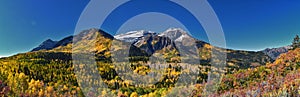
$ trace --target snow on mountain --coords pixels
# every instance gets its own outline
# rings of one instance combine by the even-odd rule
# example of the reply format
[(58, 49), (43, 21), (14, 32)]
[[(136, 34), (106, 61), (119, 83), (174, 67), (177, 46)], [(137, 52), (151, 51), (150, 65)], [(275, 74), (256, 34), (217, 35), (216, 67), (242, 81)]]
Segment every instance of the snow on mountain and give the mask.
[(180, 28), (170, 28), (165, 31), (158, 34), (154, 32), (150, 31), (141, 30), (137, 31), (132, 31), (122, 34), (121, 34), (114, 36), (116, 39), (121, 40), (127, 42), (133, 43), (136, 46), (138, 46), (146, 42), (149, 42), (151, 45), (151, 43), (153, 40), (154, 39), (160, 39), (157, 37), (166, 38), (166, 40), (160, 42), (170, 42), (172, 41), (177, 43), (178, 44), (182, 44), (189, 45), (198, 40), (194, 38), (187, 33), (187, 32)]
[(142, 30), (136, 31), (132, 31), (122, 34), (120, 34), (115, 36), (113, 36), (117, 39), (128, 42), (132, 42), (131, 43), (136, 41), (143, 37), (150, 35), (155, 36), (155, 35), (159, 36), (160, 37), (167, 37), (172, 40), (175, 41), (183, 41), (185, 39), (193, 39), (187, 32), (180, 28), (171, 28), (167, 29), (167, 30), (163, 32), (158, 34), (158, 35), (155, 32)]
[(183, 41), (185, 39), (193, 39), (187, 32), (180, 28), (170, 28), (165, 31), (159, 34), (158, 36), (161, 36), (170, 38), (171, 40), (178, 41)]
[(122, 34), (121, 34), (114, 36), (115, 38), (123, 41), (130, 42), (132, 43), (133, 42), (137, 41), (139, 38), (150, 35), (156, 35), (156, 33), (151, 31), (140, 30), (138, 31), (132, 31)]

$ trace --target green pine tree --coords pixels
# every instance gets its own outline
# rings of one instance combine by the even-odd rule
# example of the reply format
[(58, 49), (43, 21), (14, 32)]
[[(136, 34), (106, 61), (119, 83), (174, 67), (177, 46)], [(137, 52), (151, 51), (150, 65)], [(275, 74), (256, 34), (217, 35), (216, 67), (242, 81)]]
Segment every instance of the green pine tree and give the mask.
[(298, 48), (300, 48), (300, 44), (299, 37), (297, 34), (293, 41), (292, 45), (293, 49)]

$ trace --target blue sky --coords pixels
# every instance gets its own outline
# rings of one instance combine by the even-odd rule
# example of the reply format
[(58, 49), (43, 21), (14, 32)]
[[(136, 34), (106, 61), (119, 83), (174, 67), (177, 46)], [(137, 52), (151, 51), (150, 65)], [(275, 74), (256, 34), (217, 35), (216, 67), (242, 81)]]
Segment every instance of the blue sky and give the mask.
[[(300, 34), (300, 0), (208, 0), (218, 16), (224, 30), (227, 47), (235, 49), (252, 50), (260, 50), (269, 47), (276, 47), (288, 45), (291, 43), (292, 39), (296, 34)], [(45, 40), (50, 38), (54, 40), (58, 40), (73, 34), (77, 21), (81, 13), (90, 0), (0, 0), (0, 56), (6, 56), (22, 52), (26, 52), (37, 46)], [(157, 31), (162, 31), (166, 29), (166, 26), (162, 26), (158, 27), (152, 29), (148, 28), (147, 29)], [(166, 21), (160, 21), (159, 18), (155, 17), (158, 24), (162, 24)], [(125, 26), (121, 28), (125, 31), (129, 29), (130, 26)], [(205, 36), (196, 38), (198, 38), (206, 41)], [(141, 29), (145, 29), (147, 28), (140, 28)]]

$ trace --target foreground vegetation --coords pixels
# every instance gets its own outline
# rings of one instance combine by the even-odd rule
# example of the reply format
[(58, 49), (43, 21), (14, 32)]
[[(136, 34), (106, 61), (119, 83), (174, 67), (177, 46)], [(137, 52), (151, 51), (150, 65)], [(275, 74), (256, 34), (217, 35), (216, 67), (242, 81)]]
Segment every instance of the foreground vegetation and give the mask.
[[(5, 96), (47, 96), (51, 97), (54, 96), (84, 96), (83, 91), (89, 91), (89, 95), (106, 96), (114, 95), (125, 96), (154, 96), (154, 95), (159, 96), (165, 95), (169, 92), (171, 92), (181, 72), (178, 67), (171, 65), (166, 68), (166, 72), (164, 73), (164, 78), (158, 83), (153, 86), (137, 86), (131, 85), (130, 80), (123, 80), (115, 73), (113, 65), (109, 63), (100, 62), (97, 64), (99, 72), (105, 83), (109, 86), (110, 90), (92, 89), (88, 88), (84, 89), (80, 88), (77, 82), (93, 83), (93, 85), (101, 85), (97, 79), (91, 80), (83, 80), (85, 79), (89, 79), (87, 74), (87, 78), (77, 79), (74, 73), (74, 65), (71, 64), (71, 54), (67, 53), (43, 52), (30, 52), (32, 53), (21, 54), (6, 58), (0, 59), (0, 85), (0, 95)], [(296, 49), (284, 54), (283, 54), (273, 63), (269, 63), (264, 66), (254, 68), (250, 68), (237, 71), (236, 73), (224, 75), (221, 83), (215, 88), (219, 91), (212, 95), (225, 96), (231, 96), (235, 95), (240, 96), (250, 95), (255, 96), (255, 95), (268, 96), (299, 96), (300, 90), (300, 49)], [(212, 68), (209, 66), (199, 66), (201, 69), (198, 79), (198, 84), (195, 84), (196, 89), (194, 91), (194, 96), (202, 96), (206, 93), (202, 93), (205, 86), (208, 72)], [(146, 74), (143, 70), (148, 68), (141, 65), (132, 65), (132, 69), (137, 73)], [(81, 66), (83, 71), (86, 65), (82, 64)], [(95, 72), (96, 71), (90, 71), (86, 73)]]
[[(255, 68), (251, 68), (244, 70), (239, 70), (237, 73), (225, 75), (220, 84), (219, 83), (220, 87), (218, 87), (218, 92), (213, 95), (218, 96), (265, 96), (269, 97), (273, 96), (278, 97), (296, 97), (300, 96), (300, 49), (298, 48), (280, 56), (275, 62), (266, 64), (267, 65)], [(200, 89), (201, 91), (201, 88), (197, 88)]]

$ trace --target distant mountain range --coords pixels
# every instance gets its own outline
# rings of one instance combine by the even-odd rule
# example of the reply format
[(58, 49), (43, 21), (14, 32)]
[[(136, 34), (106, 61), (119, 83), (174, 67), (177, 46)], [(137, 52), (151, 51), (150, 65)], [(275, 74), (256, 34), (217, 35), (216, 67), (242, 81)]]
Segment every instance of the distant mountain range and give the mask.
[(271, 48), (268, 48), (262, 51), (269, 56), (274, 60), (278, 58), (280, 54), (281, 55), (283, 53), (285, 53), (289, 51), (289, 49), (293, 48), (290, 46), (284, 46), (286, 47), (273, 48), (269, 49)]
[[(98, 58), (103, 59), (107, 59), (111, 58), (110, 53), (110, 47), (108, 47), (113, 39), (119, 41), (129, 44), (131, 44), (130, 50), (135, 53), (131, 54), (146, 56), (150, 56), (155, 53), (159, 53), (165, 56), (169, 55), (180, 56), (177, 46), (193, 44), (193, 43), (189, 41), (194, 41), (197, 48), (199, 52), (193, 51), (187, 52), (193, 55), (198, 55), (196, 56), (191, 56), (192, 58), (196, 58), (200, 59), (200, 63), (203, 65), (210, 65), (210, 59), (212, 58), (211, 53), (212, 49), (215, 48), (219, 51), (225, 51), (227, 54), (227, 65), (231, 67), (236, 69), (254, 67), (258, 66), (267, 62), (272, 62), (274, 58), (268, 56), (268, 55), (272, 55), (272, 51), (267, 55), (267, 50), (255, 52), (251, 51), (234, 50), (215, 47), (203, 41), (196, 39), (191, 36), (185, 31), (179, 28), (170, 28), (163, 32), (159, 33), (154, 33), (156, 32), (142, 30), (125, 33), (114, 36), (112, 36), (104, 31), (97, 29), (91, 29), (83, 31), (77, 35), (67, 37), (59, 41), (46, 40), (46, 41), (42, 43), (39, 47), (33, 49), (32, 51), (45, 51), (68, 52), (72, 52), (72, 41), (74, 37), (82, 37), (85, 39), (81, 39), (75, 38), (74, 42), (78, 42), (86, 45), (81, 45), (83, 46), (87, 46), (91, 44), (90, 38), (96, 35), (99, 39), (96, 40), (96, 48), (90, 50), (97, 53)], [(180, 61), (180, 58), (170, 58), (164, 57), (170, 61)], [(125, 46), (117, 48), (127, 48)], [(84, 47), (77, 47), (82, 48)]]
[[(135, 31), (131, 31), (126, 33), (115, 35), (114, 38), (119, 40), (132, 43), (137, 46), (139, 43), (141, 46), (141, 42), (147, 40), (144, 40), (150, 37), (156, 36), (160, 37), (164, 37), (168, 36), (171, 40), (180, 41), (191, 39), (195, 39), (189, 35), (183, 30), (179, 28), (169, 28), (169, 29), (161, 33), (158, 33), (150, 31), (143, 30)], [(40, 44), (39, 46), (31, 50), (33, 51), (46, 50), (50, 50), (57, 47), (61, 46), (65, 46), (73, 41), (73, 36), (69, 36), (59, 41), (54, 41), (50, 39), (48, 39)], [(261, 51), (270, 57), (274, 60), (281, 54), (284, 53), (288, 52), (288, 50), (292, 47), (290, 46), (284, 46), (286, 47), (272, 48), (267, 48), (264, 50)], [(154, 49), (149, 49), (149, 46), (147, 50), (145, 49), (150, 55), (152, 53), (156, 50)], [(82, 32), (89, 32), (89, 30), (86, 30)], [(204, 45), (206, 43), (202, 41), (201, 41)], [(92, 29), (95, 30), (97, 29)], [(154, 47), (157, 48), (159, 47)]]

